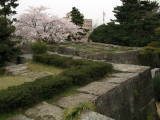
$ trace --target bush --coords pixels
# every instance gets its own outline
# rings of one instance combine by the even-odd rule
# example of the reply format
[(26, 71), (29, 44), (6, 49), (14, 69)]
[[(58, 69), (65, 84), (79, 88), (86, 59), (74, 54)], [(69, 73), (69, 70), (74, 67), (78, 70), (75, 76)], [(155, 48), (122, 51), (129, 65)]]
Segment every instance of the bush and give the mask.
[(144, 48), (144, 49), (141, 53), (140, 51), (139, 57), (140, 63), (143, 65), (150, 66), (151, 68), (160, 67), (160, 63), (157, 61), (160, 59), (159, 54), (160, 56), (160, 46), (159, 48), (160, 44), (159, 42), (153, 42), (149, 44), (148, 45), (148, 46)]
[(47, 52), (48, 48), (48, 46), (43, 42), (39, 41), (35, 43), (32, 43), (31, 45), (31, 49), (32, 47), (33, 54), (42, 54)]
[(28, 82), (18, 86), (14, 86), (7, 89), (3, 90), (0, 91), (0, 113), (7, 112), (14, 110), (18, 108), (27, 107), (29, 107), (38, 102), (40, 102), (43, 100), (48, 99), (57, 94), (68, 88), (73, 86), (84, 85), (88, 83), (98, 79), (104, 77), (107, 73), (112, 71), (112, 65), (105, 62), (97, 62), (83, 59), (81, 60), (73, 60), (72, 58), (59, 56), (59, 55), (39, 54), (38, 55), (34, 55), (34, 60), (40, 62), (52, 65), (59, 66), (65, 68), (69, 68), (57, 76), (53, 77), (54, 76), (49, 76), (37, 79), (33, 82)]
[(153, 84), (155, 95), (155, 96), (160, 102), (160, 73), (158, 73), (153, 79)]

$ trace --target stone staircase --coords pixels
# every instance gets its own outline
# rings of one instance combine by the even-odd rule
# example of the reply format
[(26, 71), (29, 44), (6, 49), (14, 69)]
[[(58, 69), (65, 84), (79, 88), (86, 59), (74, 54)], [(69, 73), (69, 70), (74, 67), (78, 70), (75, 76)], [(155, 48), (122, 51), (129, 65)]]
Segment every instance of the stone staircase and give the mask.
[(33, 78), (35, 79), (38, 78), (44, 77), (52, 74), (52, 73), (44, 71), (42, 72), (36, 73), (29, 70), (28, 67), (23, 64), (19, 64), (17, 65), (9, 66), (5, 68), (6, 72), (7, 75), (22, 76)]
[[(26, 111), (24, 115), (18, 115), (8, 119), (9, 120), (63, 120), (63, 119), (62, 115), (65, 108), (69, 108), (81, 104), (79, 103), (92, 102), (96, 105), (97, 112), (89, 111), (85, 113), (81, 116), (79, 120), (127, 120), (131, 119), (131, 115), (133, 117), (138, 117), (143, 116), (143, 110), (148, 110), (148, 106), (150, 108), (155, 105), (155, 103), (153, 97), (153, 90), (152, 86), (150, 82), (151, 78), (150, 69), (149, 67), (130, 65), (124, 64), (113, 64), (115, 69), (120, 71), (121, 69), (122, 73), (115, 73), (111, 75), (111, 76), (100, 81), (93, 82), (76, 90), (80, 93), (60, 98), (55, 102), (56, 106), (49, 104), (45, 101), (27, 110)], [(20, 71), (27, 70), (24, 65), (20, 65), (19, 68)], [(135, 90), (139, 91), (138, 92), (138, 98), (135, 98), (135, 96), (133, 92)], [(154, 115), (157, 113), (156, 108), (153, 108)], [(138, 110), (139, 114), (137, 115), (135, 114)], [(140, 120), (147, 120), (144, 116), (144, 118)], [(126, 115), (122, 116), (123, 111)], [(125, 116), (125, 119), (121, 118)]]

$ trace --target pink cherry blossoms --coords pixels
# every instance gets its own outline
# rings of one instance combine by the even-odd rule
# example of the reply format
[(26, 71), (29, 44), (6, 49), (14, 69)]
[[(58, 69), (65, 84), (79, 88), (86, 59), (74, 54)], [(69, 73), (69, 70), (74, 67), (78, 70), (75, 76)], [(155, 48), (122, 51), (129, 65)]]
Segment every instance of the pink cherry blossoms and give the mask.
[(68, 35), (76, 37), (78, 32), (82, 32), (84, 31), (80, 30), (79, 26), (76, 26), (75, 24), (64, 18), (59, 18), (56, 16), (50, 15), (45, 11), (49, 9), (41, 5), (41, 7), (31, 7), (23, 14), (19, 16), (18, 20), (15, 24), (16, 30), (15, 34), (19, 36), (22, 36), (24, 40), (30, 41), (34, 41), (38, 39), (39, 37), (42, 41), (46, 42), (52, 40), (53, 40), (56, 42), (67, 39)]

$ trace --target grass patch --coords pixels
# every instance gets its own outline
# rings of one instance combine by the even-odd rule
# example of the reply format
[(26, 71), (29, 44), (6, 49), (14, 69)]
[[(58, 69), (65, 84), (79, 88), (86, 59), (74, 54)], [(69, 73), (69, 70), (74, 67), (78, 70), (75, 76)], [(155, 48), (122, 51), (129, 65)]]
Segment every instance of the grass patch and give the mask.
[(16, 86), (22, 84), (26, 82), (31, 82), (35, 80), (36, 79), (32, 78), (21, 76), (1, 76), (0, 79), (0, 90), (5, 89), (11, 86)]
[(93, 103), (83, 103), (79, 105), (78, 106), (69, 108), (65, 110), (63, 116), (64, 120), (73, 120), (78, 119), (81, 115), (83, 113), (90, 110), (93, 111), (95, 111), (95, 107)]
[(45, 101), (48, 103), (54, 105), (56, 105), (55, 102), (56, 101), (60, 98), (62, 97), (66, 97), (72, 95), (80, 93), (76, 90), (79, 86), (74, 86), (74, 87), (66, 89), (66, 90), (59, 94), (58, 94), (52, 98)]
[(36, 73), (43, 72), (44, 71), (52, 73), (53, 75), (57, 75), (63, 71), (63, 69), (53, 66), (49, 65), (36, 62), (30, 62), (25, 64), (27, 67), (28, 65), (28, 70), (29, 70)]
[(116, 48), (108, 47), (100, 45), (88, 45), (90, 46), (86, 45), (76, 44), (65, 43), (60, 44), (66, 47), (70, 47), (75, 48), (79, 50), (87, 53), (91, 54), (95, 53), (93, 54), (104, 53), (111, 53), (121, 51), (128, 51), (133, 50), (133, 48), (127, 47)]

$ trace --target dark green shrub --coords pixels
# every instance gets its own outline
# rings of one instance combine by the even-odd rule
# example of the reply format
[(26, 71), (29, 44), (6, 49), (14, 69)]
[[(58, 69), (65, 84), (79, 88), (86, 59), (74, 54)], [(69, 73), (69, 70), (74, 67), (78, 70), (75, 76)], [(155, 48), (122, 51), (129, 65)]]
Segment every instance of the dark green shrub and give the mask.
[(158, 63), (157, 59), (160, 59), (159, 55), (160, 53), (160, 48), (158, 48), (159, 45), (157, 43), (157, 47), (152, 47), (152, 46), (156, 46), (156, 44), (154, 44), (158, 42), (153, 42), (153, 43), (150, 44), (146, 47), (144, 49), (141, 53), (140, 51), (139, 58), (141, 65), (144, 65), (152, 67), (150, 68), (160, 67), (160, 63)]
[(48, 48), (48, 47), (44, 42), (38, 41), (36, 43), (32, 43), (31, 46), (32, 50), (34, 54), (42, 54), (47, 52)]
[(50, 98), (54, 95), (66, 89), (71, 86), (72, 86), (72, 79), (64, 76), (58, 76), (54, 77), (52, 76), (49, 76), (42, 78), (35, 80), (37, 81), (25, 83), (21, 85), (8, 88), (9, 89), (1, 90), (0, 93), (0, 113), (11, 111), (15, 109), (23, 107), (27, 107), (31, 106), (36, 103), (48, 98)]
[(160, 41), (156, 41), (152, 42), (149, 44), (147, 45), (153, 47), (160, 48)]
[(4, 75), (5, 73), (5, 69), (2, 67), (0, 67), (0, 75)]
[(160, 73), (158, 73), (153, 79), (153, 84), (155, 95), (155, 96), (160, 102)]

